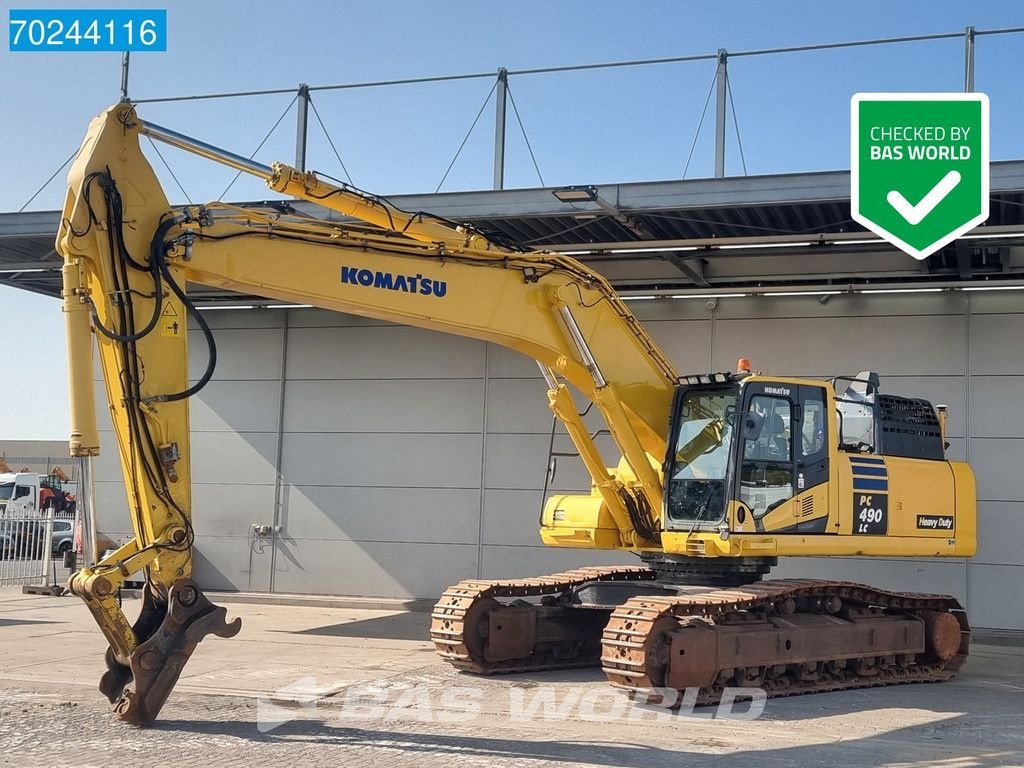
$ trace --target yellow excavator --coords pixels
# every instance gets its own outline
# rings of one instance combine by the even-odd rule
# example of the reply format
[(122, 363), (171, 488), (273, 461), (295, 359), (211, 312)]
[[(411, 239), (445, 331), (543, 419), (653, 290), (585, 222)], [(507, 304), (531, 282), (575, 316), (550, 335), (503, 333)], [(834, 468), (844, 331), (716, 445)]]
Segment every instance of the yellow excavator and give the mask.
[[(964, 557), (976, 548), (976, 493), (970, 467), (945, 459), (944, 412), (923, 400), (883, 394), (873, 372), (827, 381), (757, 375), (745, 361), (736, 371), (680, 375), (605, 279), (573, 258), (535, 249), (421, 211), (405, 212), (381, 198), (279, 163), (269, 167), (149, 122), (124, 102), (95, 117), (71, 170), (56, 248), (63, 258), (63, 297), (69, 357), (72, 456), (96, 456), (100, 450), (94, 397), (93, 340), (97, 345), (135, 533), (133, 541), (72, 576), (68, 587), (85, 601), (109, 643), (101, 689), (124, 721), (152, 723), (196, 646), (207, 634), (232, 637), (241, 626), (209, 601), (191, 575), (193, 541), (188, 400), (210, 381), (216, 366), (216, 338), (186, 291), (187, 282), (471, 337), (507, 347), (536, 360), (548, 385), (548, 404), (575, 444), (593, 482), (590, 495), (554, 495), (543, 506), (540, 535), (549, 546), (629, 551), (640, 558), (637, 566), (586, 568), (527, 580), (466, 580), (445, 591), (433, 611), (431, 637), (440, 655), (459, 669), (488, 674), (601, 664), (611, 683), (635, 694), (699, 689), (699, 702), (715, 702), (729, 686), (750, 686), (777, 695), (952, 678), (967, 656), (970, 631), (964, 610), (952, 596), (895, 592), (829, 579), (763, 580), (779, 556)], [(172, 208), (139, 145), (143, 135), (263, 178), (274, 191), (319, 204), (335, 219), (310, 217), (285, 202), (239, 207), (220, 202)], [(610, 468), (577, 410), (580, 397), (598, 410), (622, 456)], [(141, 571), (147, 580), (141, 613), (133, 625), (117, 603), (118, 585)], [(206, 365), (189, 381), (186, 323), (191, 321), (205, 339)]]

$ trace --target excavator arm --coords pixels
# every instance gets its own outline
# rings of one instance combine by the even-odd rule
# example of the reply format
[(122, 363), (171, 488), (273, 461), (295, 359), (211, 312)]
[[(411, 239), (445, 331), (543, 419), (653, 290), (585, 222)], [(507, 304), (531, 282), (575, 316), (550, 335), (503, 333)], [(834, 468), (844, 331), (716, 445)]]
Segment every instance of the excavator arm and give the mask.
[[(185, 290), (190, 282), (498, 343), (537, 360), (548, 386), (549, 406), (566, 427), (618, 532), (615, 546), (637, 550), (657, 547), (664, 486), (658, 467), (665, 454), (670, 408), (677, 377), (675, 370), (604, 278), (571, 258), (548, 252), (530, 251), (437, 217), (402, 211), (384, 200), (277, 163), (270, 168), (140, 120), (131, 104), (119, 104), (95, 118), (72, 169), (56, 247), (65, 260), (63, 297), (68, 337), (73, 456), (96, 456), (100, 449), (94, 397), (93, 338), (97, 341), (111, 424), (118, 445), (135, 535), (132, 541), (71, 578), (70, 589), (85, 600), (110, 645), (102, 688), (122, 718), (142, 725), (154, 720), (197, 643), (206, 635), (234, 636), (241, 621), (225, 622), (225, 611), (209, 602), (191, 576), (193, 542), (188, 401), (211, 379), (216, 363), (216, 340)], [(324, 206), (325, 219), (302, 215), (287, 204), (246, 209), (218, 203), (173, 210), (138, 144), (144, 134), (263, 177), (271, 188)], [(570, 385), (598, 408), (624, 458), (619, 470), (609, 470), (577, 411)], [(144, 607), (136, 623), (131, 624), (116, 602), (116, 590), (132, 573), (146, 572)], [(206, 364), (194, 382), (189, 382), (187, 325), (190, 319), (206, 340)]]

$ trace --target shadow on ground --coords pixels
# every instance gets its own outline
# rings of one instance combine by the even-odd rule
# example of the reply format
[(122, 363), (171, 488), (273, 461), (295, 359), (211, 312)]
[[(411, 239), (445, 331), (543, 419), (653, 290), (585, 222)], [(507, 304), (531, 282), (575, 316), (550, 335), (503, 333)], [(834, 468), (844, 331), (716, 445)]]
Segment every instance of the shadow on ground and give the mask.
[[(760, 750), (749, 749), (719, 754), (688, 751), (687, 742), (725, 751), (730, 745), (719, 739), (701, 739), (698, 733), (690, 740), (681, 721), (677, 748), (670, 749), (638, 743), (494, 738), (332, 726), (316, 720), (297, 720), (283, 724), (268, 733), (259, 733), (254, 722), (167, 720), (155, 726), (161, 731), (231, 737), (258, 743), (297, 743), (380, 750), (408, 756), (417, 754), (516, 760), (541, 760), (623, 768), (649, 768), (653, 765), (713, 766), (727, 762), (732, 765), (815, 765), (872, 766), (894, 763), (906, 765), (933, 765), (939, 761), (969, 765), (973, 768), (995, 768), (1022, 761), (1024, 752), (1009, 746), (968, 739), (974, 730), (961, 715), (926, 725), (907, 727), (860, 739), (843, 739), (829, 743)], [(539, 736), (553, 732), (556, 723), (520, 723), (524, 730)]]
[(429, 640), (430, 614), (421, 612), (408, 612), (393, 615), (327, 625), (294, 631), (278, 630), (288, 634), (376, 639), (413, 640), (425, 642)]
[(64, 623), (46, 620), (16, 619), (0, 618), (0, 628), (9, 626), (30, 625), (49, 624)]

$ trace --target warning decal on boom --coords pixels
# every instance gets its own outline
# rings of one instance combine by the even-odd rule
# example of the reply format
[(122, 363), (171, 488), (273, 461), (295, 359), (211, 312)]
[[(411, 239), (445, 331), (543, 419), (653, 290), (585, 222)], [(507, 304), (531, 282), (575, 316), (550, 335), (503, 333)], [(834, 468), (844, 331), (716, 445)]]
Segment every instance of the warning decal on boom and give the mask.
[(161, 335), (165, 337), (178, 337), (182, 335), (184, 329), (180, 314), (170, 300), (165, 300), (160, 320), (161, 330)]

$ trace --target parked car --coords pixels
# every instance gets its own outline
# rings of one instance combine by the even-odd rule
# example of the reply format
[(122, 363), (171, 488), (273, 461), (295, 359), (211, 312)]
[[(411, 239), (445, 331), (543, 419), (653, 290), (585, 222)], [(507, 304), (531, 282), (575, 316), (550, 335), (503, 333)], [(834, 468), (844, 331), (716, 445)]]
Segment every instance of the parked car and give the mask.
[(74, 544), (74, 520), (55, 519), (53, 522), (53, 531), (51, 549), (53, 555), (63, 555), (63, 553), (72, 549)]

